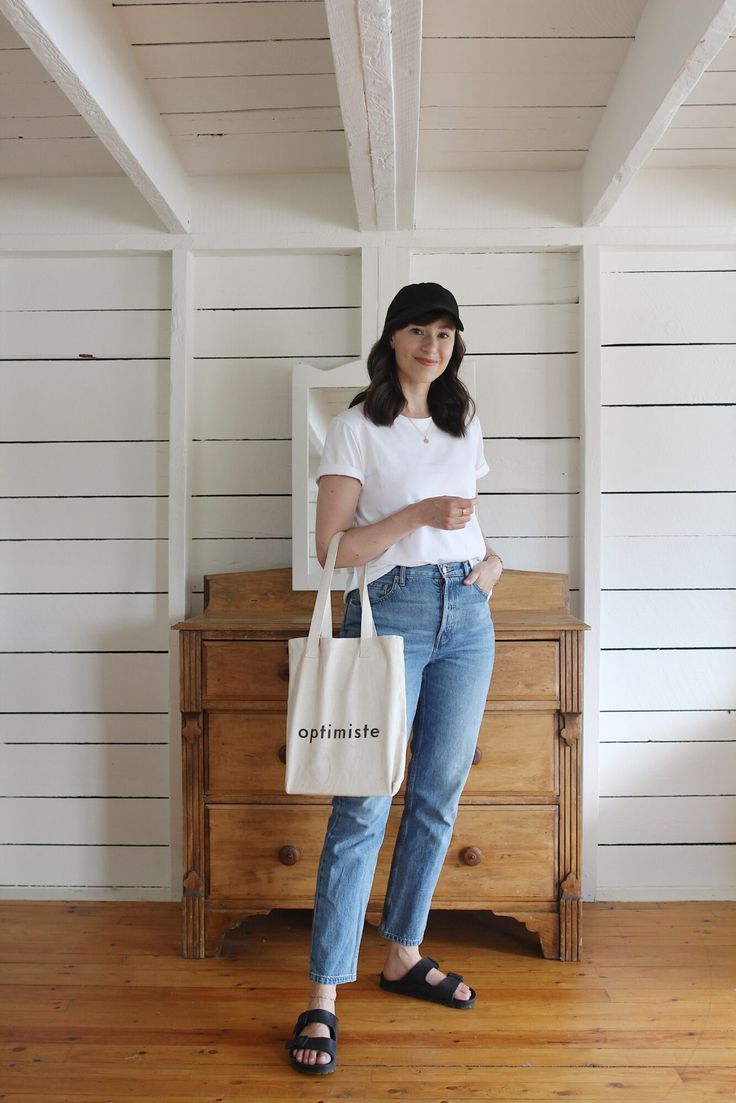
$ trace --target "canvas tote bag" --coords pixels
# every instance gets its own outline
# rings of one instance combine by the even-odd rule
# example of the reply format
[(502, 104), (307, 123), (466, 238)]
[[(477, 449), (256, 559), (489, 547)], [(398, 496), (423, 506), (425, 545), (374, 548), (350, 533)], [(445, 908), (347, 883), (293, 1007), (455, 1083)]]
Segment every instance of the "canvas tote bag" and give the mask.
[(361, 796), (393, 795), (402, 783), (406, 753), (406, 712), (403, 637), (376, 634), (368, 593), (365, 566), (361, 571), (361, 634), (359, 638), (332, 638), (331, 583), (342, 532), (337, 532), (331, 541), (315, 604), (308, 638), (289, 639), (289, 683), (287, 713), (286, 788), (287, 794)]

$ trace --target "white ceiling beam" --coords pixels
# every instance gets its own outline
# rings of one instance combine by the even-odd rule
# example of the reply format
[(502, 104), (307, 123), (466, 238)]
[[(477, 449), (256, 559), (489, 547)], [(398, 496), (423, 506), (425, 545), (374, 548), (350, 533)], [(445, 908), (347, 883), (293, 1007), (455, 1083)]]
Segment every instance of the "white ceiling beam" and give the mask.
[(418, 148), (421, 51), (422, 0), (325, 0), (359, 227), (363, 230), (412, 229), (414, 222)]
[(647, 0), (636, 33), (587, 154), (582, 171), (582, 217), (584, 225), (601, 225), (669, 126), (676, 112), (736, 27), (736, 0)]
[(94, 0), (0, 0), (0, 9), (170, 231), (185, 232), (189, 229), (190, 209), (189, 181), (136, 62), (130, 45), (124, 38), (110, 4)]

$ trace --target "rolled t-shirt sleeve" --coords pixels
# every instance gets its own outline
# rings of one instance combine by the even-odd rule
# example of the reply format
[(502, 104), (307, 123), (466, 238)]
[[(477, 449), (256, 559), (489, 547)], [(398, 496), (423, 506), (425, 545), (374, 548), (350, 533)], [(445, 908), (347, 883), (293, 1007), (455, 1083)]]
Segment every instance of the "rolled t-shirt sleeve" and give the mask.
[(490, 468), (484, 454), (484, 448), (482, 430), (477, 416), (474, 421), (476, 436), (475, 467), (475, 474), (478, 479), (489, 473)]
[(326, 434), (322, 456), (315, 478), (317, 484), (323, 475), (345, 475), (358, 479), (363, 485), (365, 474), (364, 458), (358, 439), (350, 426), (338, 416), (331, 421)]

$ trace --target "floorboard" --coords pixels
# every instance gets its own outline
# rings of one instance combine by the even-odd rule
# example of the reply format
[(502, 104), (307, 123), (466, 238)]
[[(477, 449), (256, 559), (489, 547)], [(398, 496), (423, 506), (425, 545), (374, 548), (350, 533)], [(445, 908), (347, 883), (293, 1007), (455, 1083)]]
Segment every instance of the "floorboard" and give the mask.
[(311, 912), (283, 910), (252, 918), (227, 937), (221, 957), (193, 962), (180, 956), (180, 913), (177, 903), (8, 901), (0, 903), (0, 1101), (6, 1103), (213, 1103), (348, 1100), (352, 1103), (471, 1103), (550, 1103), (573, 1099), (582, 1103), (711, 1103), (736, 1099), (736, 902), (585, 904), (583, 961), (576, 963), (546, 961), (531, 935), (502, 931), (484, 913), (432, 913), (424, 948), (448, 968), (462, 973), (479, 992), (476, 1008), (462, 1014), (382, 992), (376, 984), (386, 946), (372, 925), (365, 928), (358, 983), (341, 988), (339, 1066), (334, 1076), (312, 1080), (292, 1072), (282, 1043), (303, 1005)]

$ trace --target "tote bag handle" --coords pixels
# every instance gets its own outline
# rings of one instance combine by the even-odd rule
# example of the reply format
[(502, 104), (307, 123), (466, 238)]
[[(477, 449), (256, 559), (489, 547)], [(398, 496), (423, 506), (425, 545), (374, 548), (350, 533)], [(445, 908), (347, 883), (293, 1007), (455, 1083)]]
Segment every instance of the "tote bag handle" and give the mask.
[[(320, 638), (332, 638), (332, 629), (331, 586), (339, 545), (344, 532), (338, 531), (333, 536), (329, 545), (323, 572), (320, 582), (310, 627), (306, 651), (306, 655), (315, 656), (318, 652)], [(361, 608), (361, 642), (360, 653), (363, 654), (363, 642), (377, 635), (369, 599), (367, 583), (366, 566), (360, 568)]]

